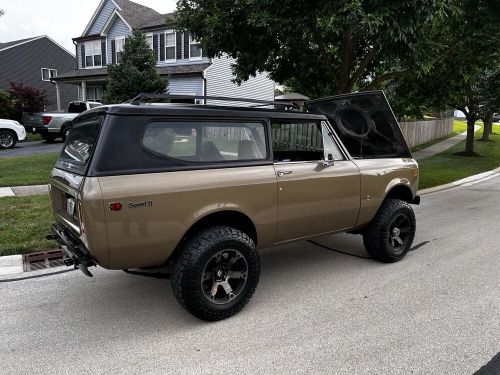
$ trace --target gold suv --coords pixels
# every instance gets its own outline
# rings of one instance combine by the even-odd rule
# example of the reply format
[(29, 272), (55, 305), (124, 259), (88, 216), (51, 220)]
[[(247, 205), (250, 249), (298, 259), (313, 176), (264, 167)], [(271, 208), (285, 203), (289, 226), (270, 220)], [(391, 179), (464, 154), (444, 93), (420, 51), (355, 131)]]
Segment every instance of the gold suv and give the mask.
[(334, 232), (362, 233), (366, 249), (373, 258), (385, 262), (394, 262), (404, 258), (415, 236), (415, 216), (410, 204), (417, 204), (418, 166), (411, 154), (383, 93), (378, 91), (325, 98), (306, 103), (307, 112), (272, 108), (275, 103), (266, 103), (268, 108), (230, 107), (209, 105), (149, 104), (139, 101), (126, 104), (99, 107), (78, 115), (50, 178), (50, 193), (55, 220), (52, 235), (67, 255), (67, 264), (76, 266), (91, 277), (88, 267), (98, 265), (110, 269), (146, 268), (173, 263), (171, 279), (174, 294), (180, 304), (196, 316), (205, 320), (221, 320), (240, 311), (253, 295), (259, 279), (260, 267), (257, 249)]

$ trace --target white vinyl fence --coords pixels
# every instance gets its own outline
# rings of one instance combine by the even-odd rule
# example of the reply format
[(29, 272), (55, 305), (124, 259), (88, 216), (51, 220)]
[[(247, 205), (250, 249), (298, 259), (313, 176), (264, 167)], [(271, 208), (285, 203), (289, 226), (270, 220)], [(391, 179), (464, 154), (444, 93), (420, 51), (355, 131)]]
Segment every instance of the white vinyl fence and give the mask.
[(438, 119), (422, 121), (402, 122), (398, 122), (407, 143), (410, 148), (445, 136), (449, 134), (453, 131), (453, 118), (445, 118), (443, 119)]

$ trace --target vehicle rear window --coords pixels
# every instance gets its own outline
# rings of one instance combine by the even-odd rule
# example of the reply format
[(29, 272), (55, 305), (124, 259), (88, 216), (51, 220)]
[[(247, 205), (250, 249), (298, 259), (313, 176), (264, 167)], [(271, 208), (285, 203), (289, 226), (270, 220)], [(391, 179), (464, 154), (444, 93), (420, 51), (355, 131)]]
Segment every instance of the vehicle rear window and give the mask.
[(152, 122), (146, 127), (142, 142), (146, 149), (156, 154), (185, 161), (198, 162), (221, 162), (228, 161), (261, 160), (265, 159), (267, 155), (265, 143), (264, 128), (262, 123), (211, 122)]
[(80, 174), (84, 174), (95, 145), (103, 118), (103, 115), (93, 115), (95, 116), (86, 117), (75, 121), (58, 160), (56, 167)]
[(86, 104), (84, 103), (77, 103), (73, 102), (75, 103), (70, 103), (68, 107), (68, 112), (71, 113), (81, 113), (87, 110)]

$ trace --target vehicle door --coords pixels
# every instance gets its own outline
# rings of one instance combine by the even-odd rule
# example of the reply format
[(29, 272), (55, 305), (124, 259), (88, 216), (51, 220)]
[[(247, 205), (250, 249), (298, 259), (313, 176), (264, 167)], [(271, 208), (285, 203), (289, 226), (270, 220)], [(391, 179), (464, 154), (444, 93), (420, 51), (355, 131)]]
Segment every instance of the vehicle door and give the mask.
[(341, 150), (336, 142), (331, 128), (325, 121), (317, 120), (292, 121), (288, 120), (272, 120), (271, 125), (274, 167), (278, 180), (278, 208), (277, 243), (353, 227), (357, 220), (360, 203), (359, 193), (360, 185), (358, 168)]

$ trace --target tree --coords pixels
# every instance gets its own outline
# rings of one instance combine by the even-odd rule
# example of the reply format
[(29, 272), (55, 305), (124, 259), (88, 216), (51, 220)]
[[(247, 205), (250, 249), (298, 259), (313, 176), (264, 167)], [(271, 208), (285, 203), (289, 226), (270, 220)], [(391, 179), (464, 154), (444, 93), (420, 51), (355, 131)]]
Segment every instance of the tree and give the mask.
[(23, 112), (37, 112), (44, 111), (46, 106), (49, 104), (46, 91), (44, 90), (40, 90), (34, 87), (24, 85), (23, 83), (17, 83), (11, 82), (8, 92), (11, 105), (11, 118), (21, 122)]
[(266, 71), (272, 79), (312, 97), (378, 87), (386, 81), (401, 77), (411, 71), (424, 68), (431, 55), (429, 50), (448, 47), (438, 45), (428, 38), (435, 25), (445, 19), (446, 11), (454, 13), (447, 0), (428, 0), (370, 1), (348, 0), (325, 1), (285, 0), (255, 0), (251, 2), (228, 0), (179, 0), (176, 20), (177, 28), (188, 30), (197, 38), (212, 57), (226, 53), (237, 60), (233, 67), (236, 82), (240, 83), (256, 73)]
[(4, 15), (5, 13), (1, 8), (0, 11), (0, 17)]
[(490, 134), (492, 134), (493, 126), (493, 117), (495, 113), (500, 112), (500, 65), (497, 64), (494, 68), (484, 70), (480, 75), (476, 83), (478, 94), (481, 99), (481, 103), (479, 112), (479, 116), (483, 122), (483, 128), (482, 141), (489, 141)]
[(107, 88), (103, 97), (103, 102), (108, 103), (119, 103), (127, 101), (131, 99), (140, 93), (165, 93), (168, 81), (167, 78), (160, 77), (156, 69), (156, 60), (146, 41), (144, 34), (139, 30), (134, 30), (131, 36), (127, 38), (124, 45), (123, 58), (121, 64), (112, 65), (108, 65), (108, 81)]

